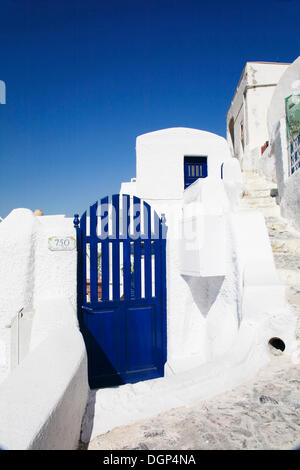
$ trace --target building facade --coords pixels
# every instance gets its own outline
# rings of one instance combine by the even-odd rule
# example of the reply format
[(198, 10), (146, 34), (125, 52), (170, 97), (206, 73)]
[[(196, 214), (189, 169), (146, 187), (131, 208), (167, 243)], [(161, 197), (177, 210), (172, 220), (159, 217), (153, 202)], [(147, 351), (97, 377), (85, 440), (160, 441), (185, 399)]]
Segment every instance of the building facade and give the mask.
[(284, 63), (258, 62), (247, 62), (244, 68), (229, 109), (227, 113), (227, 139), (233, 156), (239, 159), (242, 169), (248, 171), (257, 169), (257, 163), (262, 151), (268, 144), (268, 140), (267, 111), (277, 84), (290, 64)]

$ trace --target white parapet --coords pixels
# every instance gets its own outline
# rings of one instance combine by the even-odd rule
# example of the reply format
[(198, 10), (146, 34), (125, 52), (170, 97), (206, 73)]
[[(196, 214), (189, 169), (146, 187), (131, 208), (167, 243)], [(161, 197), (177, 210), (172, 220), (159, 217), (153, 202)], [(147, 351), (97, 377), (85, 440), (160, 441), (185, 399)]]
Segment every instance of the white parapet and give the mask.
[(82, 336), (77, 326), (76, 313), (69, 302), (64, 298), (42, 301), (36, 311), (36, 326), (33, 333), (34, 339), (31, 350), (19, 365), (11, 373), (0, 386), (0, 448), (12, 450), (72, 450), (78, 447), (82, 419), (88, 398), (87, 364), (86, 350)]
[(0, 250), (1, 254), (0, 271), (0, 382), (6, 377), (9, 372), (11, 366), (10, 361), (11, 353), (10, 349), (11, 339), (11, 328), (13, 320), (21, 309), (25, 306), (29, 308), (33, 305), (34, 275), (34, 255), (36, 219), (33, 214), (29, 209), (15, 209), (0, 223)]

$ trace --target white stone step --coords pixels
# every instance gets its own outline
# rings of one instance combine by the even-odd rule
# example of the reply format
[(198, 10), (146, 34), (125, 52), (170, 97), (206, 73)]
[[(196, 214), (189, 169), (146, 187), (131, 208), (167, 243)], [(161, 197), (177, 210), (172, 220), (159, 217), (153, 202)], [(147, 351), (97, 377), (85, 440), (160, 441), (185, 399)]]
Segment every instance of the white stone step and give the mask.
[(254, 210), (259, 212), (263, 213), (264, 217), (276, 217), (280, 215), (280, 210), (279, 206), (276, 205), (274, 206), (262, 208), (254, 207), (250, 207), (245, 205), (241, 205), (240, 208), (240, 210), (245, 211), (249, 211), (249, 212)]
[(278, 231), (285, 231), (288, 227), (288, 223), (286, 222), (282, 219), (278, 218), (266, 217), (266, 224), (268, 229), (271, 235), (272, 232), (276, 233)]
[(246, 180), (245, 183), (246, 190), (250, 191), (255, 190), (269, 190), (277, 188), (277, 185), (274, 183), (268, 181), (255, 179), (253, 180)]
[(263, 207), (261, 208), (268, 207), (272, 207), (277, 205), (275, 199), (270, 197), (260, 198), (255, 198), (245, 197), (241, 199), (241, 204), (247, 206), (247, 205), (250, 207)]
[(273, 235), (272, 237), (273, 233), (270, 237), (270, 238), (272, 249), (274, 253), (288, 253), (296, 255), (300, 255), (300, 238), (292, 238), (280, 237), (276, 233), (274, 237)]
[(280, 207), (276, 205), (273, 207), (265, 208), (261, 209), (262, 214), (263, 212), (264, 217), (275, 217), (280, 215)]
[(270, 197), (270, 189), (252, 189), (246, 188), (248, 189), (244, 191), (244, 197), (252, 197), (256, 198), (265, 197)]
[(292, 286), (300, 291), (300, 270), (298, 271), (294, 271), (296, 270), (285, 268), (287, 269), (277, 269), (278, 274), (281, 281), (282, 282), (287, 286)]

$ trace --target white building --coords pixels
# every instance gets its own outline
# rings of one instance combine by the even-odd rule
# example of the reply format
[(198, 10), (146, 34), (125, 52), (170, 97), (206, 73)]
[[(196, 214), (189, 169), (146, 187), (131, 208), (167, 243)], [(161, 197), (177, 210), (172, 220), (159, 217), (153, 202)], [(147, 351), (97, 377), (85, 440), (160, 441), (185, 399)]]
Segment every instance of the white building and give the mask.
[[(251, 336), (246, 333), (249, 320), (260, 338), (256, 340), (263, 350), (272, 335), (284, 337), (287, 345), (292, 343), (292, 335), (278, 328), (277, 321), (270, 323), (270, 313), (279, 319), (287, 315), (283, 289), (278, 280), (264, 220), (261, 214), (236, 212), (236, 203), (242, 191), (242, 179), (238, 161), (232, 157), (226, 140), (219, 136), (201, 130), (182, 128), (170, 128), (138, 136), (136, 144), (136, 178), (122, 184), (120, 193), (135, 195), (145, 200), (160, 214), (166, 214), (167, 234), (167, 343), (168, 359), (165, 374), (174, 374), (215, 361), (237, 348), (241, 357), (253, 347)], [(260, 357), (265, 357), (262, 351)]]
[(300, 157), (299, 152), (300, 140), (300, 57), (298, 57), (285, 71), (281, 77), (275, 89), (268, 107), (266, 110), (267, 116), (268, 138), (270, 145), (263, 153), (258, 161), (258, 168), (267, 178), (277, 183), (279, 200), (282, 215), (294, 223), (300, 229)]
[(243, 170), (248, 170), (257, 169), (257, 164), (262, 148), (269, 139), (267, 121), (267, 111), (277, 84), (290, 64), (284, 63), (258, 62), (247, 62), (243, 70), (236, 90), (229, 109), (227, 113), (227, 139), (233, 156), (239, 159)]

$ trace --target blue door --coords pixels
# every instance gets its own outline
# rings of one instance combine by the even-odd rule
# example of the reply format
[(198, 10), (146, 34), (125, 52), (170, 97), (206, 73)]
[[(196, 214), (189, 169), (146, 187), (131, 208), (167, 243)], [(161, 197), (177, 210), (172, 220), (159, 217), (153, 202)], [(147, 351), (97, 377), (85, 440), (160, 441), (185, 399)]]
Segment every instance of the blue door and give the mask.
[(186, 188), (195, 181), (199, 178), (203, 178), (207, 177), (208, 172), (207, 171), (207, 157), (203, 156), (184, 156), (184, 189)]
[(108, 196), (90, 207), (89, 215), (85, 212), (80, 218), (76, 215), (74, 221), (77, 232), (78, 260), (78, 306), (80, 327), (84, 337), (88, 354), (89, 383), (91, 388), (112, 386), (160, 377), (164, 375), (164, 365), (166, 360), (166, 253), (165, 225), (155, 212), (151, 214), (150, 206), (136, 197), (113, 195), (110, 202)]

